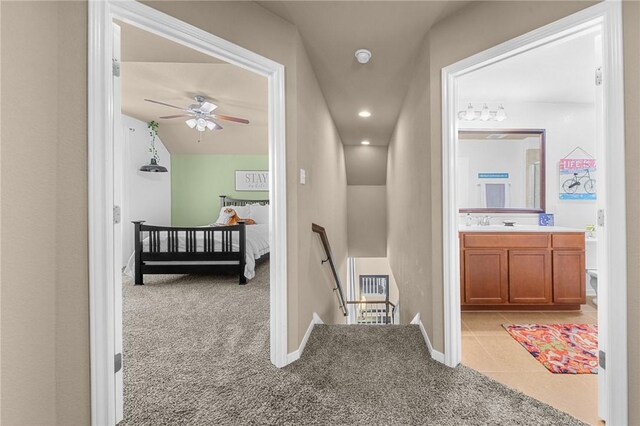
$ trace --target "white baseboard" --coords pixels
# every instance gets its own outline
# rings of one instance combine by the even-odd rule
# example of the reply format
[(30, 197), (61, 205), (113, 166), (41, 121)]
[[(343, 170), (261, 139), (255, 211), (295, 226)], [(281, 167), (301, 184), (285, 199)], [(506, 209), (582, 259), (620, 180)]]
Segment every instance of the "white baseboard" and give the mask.
[(298, 360), (301, 356), (306, 345), (310, 335), (313, 329), (316, 324), (324, 324), (321, 318), (314, 312), (312, 316), (312, 319), (304, 336), (300, 344), (298, 349), (293, 352), (287, 354), (287, 364), (291, 363)]
[(410, 324), (419, 326), (421, 332), (426, 344), (428, 350), (431, 356), (434, 360), (444, 364), (445, 362), (445, 358), (444, 353), (434, 350), (434, 349), (431, 343), (428, 335), (425, 328), (420, 319), (420, 313), (418, 313), (413, 319)]

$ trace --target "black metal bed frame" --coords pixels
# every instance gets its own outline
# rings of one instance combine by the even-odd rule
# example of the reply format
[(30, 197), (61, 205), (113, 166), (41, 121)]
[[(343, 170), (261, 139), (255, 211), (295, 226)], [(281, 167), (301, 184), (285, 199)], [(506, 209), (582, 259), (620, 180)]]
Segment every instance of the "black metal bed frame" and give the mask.
[[(144, 274), (202, 274), (238, 271), (240, 285), (247, 283), (244, 273), (246, 261), (246, 225), (243, 221), (233, 226), (199, 227), (178, 227), (145, 225), (143, 221), (133, 221), (135, 227), (134, 231), (135, 247), (135, 285), (144, 285), (143, 278)], [(220, 207), (233, 206), (243, 206), (250, 203), (268, 204), (270, 200), (250, 200), (236, 199), (220, 195)], [(185, 236), (185, 251), (179, 251), (179, 236), (182, 232)], [(237, 232), (239, 245), (238, 250), (233, 250), (233, 237)], [(190, 263), (149, 264), (145, 262), (188, 262)], [(203, 246), (200, 250), (197, 244), (198, 236), (202, 236)], [(167, 239), (166, 247), (162, 251), (161, 242), (165, 235)], [(148, 248), (144, 251), (143, 239), (148, 236)], [(220, 261), (234, 262), (228, 264), (210, 263)], [(215, 238), (219, 236), (217, 244)]]

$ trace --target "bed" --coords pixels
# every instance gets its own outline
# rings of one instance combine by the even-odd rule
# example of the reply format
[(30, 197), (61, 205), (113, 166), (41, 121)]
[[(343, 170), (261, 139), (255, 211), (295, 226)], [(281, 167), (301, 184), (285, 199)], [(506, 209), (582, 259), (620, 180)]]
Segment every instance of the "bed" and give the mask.
[[(255, 275), (255, 265), (269, 258), (269, 228), (268, 219), (260, 223), (248, 225), (243, 222), (231, 226), (213, 224), (208, 226), (192, 227), (176, 227), (147, 225), (142, 221), (134, 221), (134, 251), (126, 268), (134, 277), (136, 286), (144, 284), (144, 274), (209, 274), (230, 272), (239, 274), (239, 283), (244, 284)], [(220, 195), (220, 208), (230, 207), (249, 208), (253, 205), (265, 206), (269, 204), (269, 200), (250, 200), (236, 199)]]

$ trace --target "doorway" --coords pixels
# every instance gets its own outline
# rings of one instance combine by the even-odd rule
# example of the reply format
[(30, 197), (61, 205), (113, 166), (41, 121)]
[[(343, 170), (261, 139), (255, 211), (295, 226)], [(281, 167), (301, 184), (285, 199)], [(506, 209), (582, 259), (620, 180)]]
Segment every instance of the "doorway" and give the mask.
[(119, 65), (115, 60), (113, 20), (117, 20), (175, 42), (266, 77), (268, 81), (268, 143), (270, 180), (268, 188), (270, 196), (268, 216), (270, 255), (270, 360), (279, 368), (287, 364), (287, 342), (286, 211), (285, 152), (284, 121), (285, 117), (284, 66), (137, 2), (106, 1), (89, 3), (89, 164), (90, 288), (92, 424), (116, 424), (119, 419), (122, 396), (118, 375), (122, 364), (117, 348), (121, 333), (121, 313), (117, 312), (115, 277), (119, 261), (116, 257), (116, 234), (113, 225), (119, 214), (114, 200), (117, 183), (114, 171), (114, 137), (117, 120), (115, 111), (118, 100), (115, 96), (113, 79)]
[[(599, 188), (604, 189), (597, 203), (598, 277), (599, 369), (599, 416), (611, 424), (625, 424), (627, 420), (626, 298), (626, 257), (624, 169), (624, 132), (621, 46), (622, 33), (620, 4), (602, 3), (473, 56), (443, 69), (443, 216), (444, 220), (443, 257), (445, 316), (445, 363), (452, 367), (461, 362), (461, 273), (459, 232), (461, 199), (458, 156), (458, 134), (462, 127), (458, 115), (469, 106), (460, 104), (458, 97), (461, 79), (473, 72), (569, 37), (594, 27), (601, 27), (602, 68), (593, 77), (601, 79), (603, 105), (601, 127), (603, 139), (596, 149), (594, 156), (602, 166), (598, 179)], [(495, 174), (488, 177), (497, 181), (505, 191), (504, 174)], [(529, 177), (536, 176), (535, 160), (536, 152), (529, 155), (532, 165)], [(534, 186), (529, 198), (535, 204), (536, 191)], [(500, 196), (499, 203), (506, 203), (505, 196)], [(530, 260), (522, 258), (525, 264)]]

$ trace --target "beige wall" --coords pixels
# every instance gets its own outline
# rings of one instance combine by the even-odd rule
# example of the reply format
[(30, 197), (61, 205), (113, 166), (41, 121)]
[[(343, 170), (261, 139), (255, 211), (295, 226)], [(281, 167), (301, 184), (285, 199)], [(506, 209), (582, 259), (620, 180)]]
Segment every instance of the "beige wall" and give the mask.
[(623, 6), (625, 81), (625, 109), (626, 153), (627, 229), (628, 316), (629, 402), (629, 423), (633, 425), (640, 424), (640, 388), (640, 366), (638, 362), (640, 358), (640, 293), (639, 285), (640, 277), (640, 223), (637, 219), (640, 215), (640, 183), (637, 178), (640, 174), (640, 2), (625, 2)]
[(387, 163), (387, 146), (373, 146), (351, 145), (345, 147), (345, 153), (347, 169), (347, 181), (349, 185), (385, 185), (386, 181)]
[[(311, 223), (322, 225), (326, 229), (334, 258), (344, 289), (346, 284), (347, 254), (347, 188), (345, 162), (343, 146), (300, 38), (297, 38), (297, 77), (298, 97), (297, 104), (298, 136), (297, 141), (298, 167), (307, 170), (307, 185), (298, 185), (298, 203), (297, 214), (298, 234), (296, 243), (299, 268), (298, 281), (291, 284), (297, 286), (298, 296), (297, 310), (298, 328), (297, 336), (289, 340), (290, 351), (295, 350), (305, 334), (315, 312), (327, 323), (345, 323), (345, 319), (338, 309), (338, 303), (333, 289), (334, 283), (328, 264), (320, 264), (325, 256), (319, 237), (311, 231)], [(296, 170), (290, 170), (291, 178), (297, 179)]]
[(431, 164), (429, 160), (429, 133), (430, 129), (429, 90), (429, 59), (428, 40), (425, 39), (417, 52), (415, 69), (411, 81), (411, 85), (404, 102), (389, 146), (387, 176), (388, 225), (387, 250), (389, 262), (399, 288), (401, 309), (401, 323), (409, 323), (417, 313), (421, 314), (423, 323), (433, 342), (434, 336), (434, 325), (437, 321), (430, 317), (438, 314), (432, 305), (434, 286), (431, 277), (432, 263), (431, 259), (432, 249), (431, 211), (432, 207), (431, 192)]
[(347, 189), (348, 223), (348, 252), (350, 257), (387, 257), (387, 220), (386, 185), (349, 185)]
[[(1, 144), (0, 180), (1, 238), (1, 356), (0, 388), (2, 409), (0, 424), (87, 425), (90, 420), (89, 321), (88, 311), (86, 98), (87, 94), (87, 3), (63, 1), (59, 2), (0, 2), (2, 55)], [(295, 28), (252, 2), (188, 2), (157, 2), (149, 5), (286, 65), (288, 205), (289, 350), (297, 349), (315, 310), (328, 322), (341, 321), (325, 269), (320, 270), (321, 257), (309, 227), (312, 220), (327, 227), (342, 276), (346, 278), (346, 177), (342, 147)], [(297, 183), (297, 168), (310, 169), (310, 184), (300, 188)], [(36, 106), (42, 113), (34, 117), (26, 113)], [(298, 105), (298, 92), (306, 96)], [(298, 139), (298, 128), (305, 132)]]
[[(2, 402), (0, 423), (9, 425), (30, 424), (87, 424), (89, 416), (89, 376), (87, 254), (86, 135), (86, 6), (81, 3), (1, 2), (2, 55), (1, 144), (2, 148), (0, 202), (2, 211), (1, 262), (3, 266), (0, 275), (3, 296), (1, 308), (2, 361), (0, 381)], [(39, 113), (35, 116), (24, 111), (32, 111), (35, 104)]]

